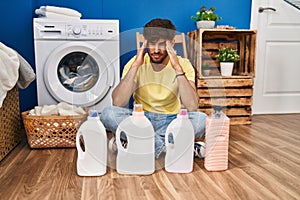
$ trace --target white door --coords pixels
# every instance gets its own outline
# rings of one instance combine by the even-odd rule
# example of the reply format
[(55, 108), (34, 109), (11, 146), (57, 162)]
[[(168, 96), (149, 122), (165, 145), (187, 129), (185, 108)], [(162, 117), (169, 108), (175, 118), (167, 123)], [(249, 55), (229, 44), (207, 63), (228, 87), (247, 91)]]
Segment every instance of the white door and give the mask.
[[(253, 110), (253, 114), (282, 113), (300, 113), (300, 10), (283, 0), (252, 0), (251, 29), (257, 29), (257, 48), (256, 75), (254, 83)], [(259, 12), (259, 8), (267, 8), (263, 12)]]

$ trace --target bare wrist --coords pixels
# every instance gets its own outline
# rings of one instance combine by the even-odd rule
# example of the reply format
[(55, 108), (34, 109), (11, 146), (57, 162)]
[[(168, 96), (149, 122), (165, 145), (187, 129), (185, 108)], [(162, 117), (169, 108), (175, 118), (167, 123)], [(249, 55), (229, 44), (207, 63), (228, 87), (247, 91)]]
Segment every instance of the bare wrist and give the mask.
[(180, 74), (184, 73), (184, 72), (181, 67), (180, 65), (175, 67), (174, 68), (176, 74)]

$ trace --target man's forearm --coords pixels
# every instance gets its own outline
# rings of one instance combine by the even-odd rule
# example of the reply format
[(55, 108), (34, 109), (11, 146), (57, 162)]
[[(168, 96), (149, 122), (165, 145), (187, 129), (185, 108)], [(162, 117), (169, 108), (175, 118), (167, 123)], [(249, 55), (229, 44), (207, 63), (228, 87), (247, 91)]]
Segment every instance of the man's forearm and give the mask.
[[(196, 111), (198, 108), (198, 98), (194, 84), (194, 82), (188, 80), (185, 76), (180, 76), (182, 77), (177, 77), (177, 78), (179, 85), (179, 93), (181, 100), (181, 101), (185, 108), (189, 111)], [(193, 83), (193, 87), (192, 85)]]
[(137, 70), (137, 67), (131, 67), (130, 69), (125, 76), (114, 90), (112, 94), (113, 105), (122, 107), (126, 105), (128, 102), (135, 88), (135, 83), (134, 81)]

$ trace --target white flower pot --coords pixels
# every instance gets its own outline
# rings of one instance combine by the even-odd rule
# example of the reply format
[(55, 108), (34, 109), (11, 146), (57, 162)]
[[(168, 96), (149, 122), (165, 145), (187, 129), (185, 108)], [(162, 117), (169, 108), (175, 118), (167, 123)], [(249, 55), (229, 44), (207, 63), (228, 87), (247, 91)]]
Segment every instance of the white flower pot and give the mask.
[(209, 76), (210, 74), (210, 70), (209, 69), (207, 70), (203, 70), (203, 76)]
[(232, 62), (220, 62), (221, 71), (221, 75), (224, 76), (231, 76), (232, 74), (234, 63)]
[(215, 21), (204, 20), (202, 21), (197, 21), (196, 24), (198, 29), (211, 29), (215, 27)]

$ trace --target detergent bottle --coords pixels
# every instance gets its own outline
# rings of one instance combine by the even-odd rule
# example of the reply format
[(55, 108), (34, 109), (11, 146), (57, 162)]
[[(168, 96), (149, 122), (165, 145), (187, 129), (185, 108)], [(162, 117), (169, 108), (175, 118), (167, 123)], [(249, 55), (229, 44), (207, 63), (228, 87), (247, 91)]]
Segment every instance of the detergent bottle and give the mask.
[[(141, 104), (135, 104), (134, 109), (131, 116), (122, 121), (119, 125), (116, 132), (116, 142), (118, 151), (116, 160), (116, 164), (117, 172), (121, 174), (136, 174), (143, 175), (152, 174), (155, 170), (155, 158), (154, 139), (155, 135), (153, 127), (151, 123), (148, 119), (144, 114), (143, 108)], [(126, 141), (127, 145), (125, 147), (123, 142), (121, 142), (121, 139)]]
[(79, 128), (76, 137), (76, 147), (78, 152), (77, 165), (77, 174), (80, 176), (100, 176), (106, 174), (107, 158), (107, 137), (105, 128), (101, 122), (97, 111), (91, 111), (87, 119)]
[(228, 152), (229, 134), (230, 120), (222, 111), (222, 107), (218, 106), (214, 108), (214, 112), (206, 119), (206, 128), (205, 141), (206, 147), (205, 151), (204, 166), (208, 171), (220, 171), (228, 169)]
[(165, 170), (169, 172), (180, 173), (188, 173), (192, 172), (193, 168), (193, 162), (194, 140), (194, 129), (191, 122), (188, 117), (188, 113), (186, 109), (181, 109), (176, 119), (171, 122), (167, 128), (165, 138), (166, 149), (165, 164)]

